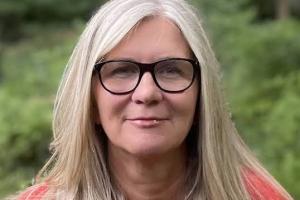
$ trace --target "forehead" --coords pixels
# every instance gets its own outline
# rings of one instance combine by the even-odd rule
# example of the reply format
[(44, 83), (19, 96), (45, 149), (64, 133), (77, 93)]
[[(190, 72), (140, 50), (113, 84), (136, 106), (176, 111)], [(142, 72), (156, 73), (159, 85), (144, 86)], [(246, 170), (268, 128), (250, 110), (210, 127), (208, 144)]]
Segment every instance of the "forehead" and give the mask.
[(191, 53), (189, 46), (180, 30), (177, 25), (170, 20), (166, 18), (162, 17), (148, 17), (136, 25), (123, 39), (123, 40), (104, 57), (107, 59), (130, 59), (142, 62), (151, 62), (168, 57), (180, 57), (189, 58)]

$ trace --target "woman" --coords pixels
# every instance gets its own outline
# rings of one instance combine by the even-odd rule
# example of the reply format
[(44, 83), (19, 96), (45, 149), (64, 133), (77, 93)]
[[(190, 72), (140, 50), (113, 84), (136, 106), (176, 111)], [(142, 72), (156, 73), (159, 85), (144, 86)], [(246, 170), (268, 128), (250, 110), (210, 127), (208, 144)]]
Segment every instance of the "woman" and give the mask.
[(110, 200), (128, 199), (132, 200), (153, 199), (233, 200), (268, 199), (287, 200), (292, 198), (264, 169), (248, 150), (238, 135), (227, 111), (219, 87), (218, 64), (194, 9), (186, 2), (182, 0), (112, 0), (103, 5), (88, 24), (73, 52), (59, 88), (55, 105), (53, 126), (54, 138), (52, 145), (53, 155), (41, 171), (37, 184), (20, 195), (18, 199), (55, 199)]

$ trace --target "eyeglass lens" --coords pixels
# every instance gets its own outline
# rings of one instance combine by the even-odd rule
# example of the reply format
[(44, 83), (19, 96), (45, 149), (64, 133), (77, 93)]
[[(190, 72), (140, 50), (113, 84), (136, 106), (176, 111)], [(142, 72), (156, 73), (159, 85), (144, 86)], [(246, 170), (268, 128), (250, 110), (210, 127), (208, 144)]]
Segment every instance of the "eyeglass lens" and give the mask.
[[(100, 76), (101, 82), (106, 89), (114, 93), (124, 93), (132, 90), (136, 87), (140, 80), (141, 76), (141, 68), (138, 63), (127, 61), (112, 61), (103, 64), (100, 71)], [(194, 72), (193, 64), (189, 60), (172, 59), (170, 60), (165, 60), (155, 63), (153, 71), (155, 81), (161, 89), (172, 92), (180, 91), (183, 90), (189, 86), (193, 80)]]

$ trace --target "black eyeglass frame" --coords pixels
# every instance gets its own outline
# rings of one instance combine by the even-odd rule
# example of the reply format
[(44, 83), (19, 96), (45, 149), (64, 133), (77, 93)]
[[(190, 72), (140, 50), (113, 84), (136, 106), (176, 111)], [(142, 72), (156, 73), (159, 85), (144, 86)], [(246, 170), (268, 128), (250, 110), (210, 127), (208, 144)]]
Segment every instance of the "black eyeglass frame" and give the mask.
[[(146, 72), (150, 72), (151, 75), (157, 87), (163, 91), (169, 93), (180, 93), (188, 89), (193, 83), (196, 76), (198, 77), (200, 83), (201, 74), (200, 63), (196, 60), (184, 58), (166, 58), (168, 59), (164, 59), (151, 63), (142, 63), (134, 61), (128, 60), (121, 60), (123, 59), (117, 60), (110, 60), (97, 63), (94, 66), (94, 72), (97, 72), (101, 84), (104, 88), (106, 90), (111, 93), (115, 95), (125, 95), (130, 93), (135, 90), (138, 86), (142, 78), (142, 77)], [(156, 79), (154, 71), (156, 65), (159, 63), (166, 61), (170, 61), (171, 60), (182, 60), (187, 61), (191, 63), (193, 67), (193, 76), (190, 84), (185, 88), (177, 91), (173, 91), (167, 90), (161, 87)], [(139, 75), (138, 80), (135, 87), (132, 89), (128, 91), (124, 92), (114, 92), (108, 89), (104, 84), (101, 77), (100, 72), (102, 66), (106, 64), (112, 62), (127, 62), (132, 63), (138, 66), (140, 71)]]

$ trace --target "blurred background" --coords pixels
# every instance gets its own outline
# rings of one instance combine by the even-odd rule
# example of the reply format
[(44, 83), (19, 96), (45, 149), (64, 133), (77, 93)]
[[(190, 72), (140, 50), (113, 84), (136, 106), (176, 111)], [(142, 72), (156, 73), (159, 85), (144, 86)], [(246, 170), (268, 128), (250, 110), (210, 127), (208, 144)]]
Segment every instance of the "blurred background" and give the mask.
[[(266, 167), (292, 195), (296, 199), (300, 199), (300, 42), (300, 0), (233, 0), (229, 1), (225, 0), (195, 0), (191, 2), (198, 7), (202, 16), (204, 25), (211, 39), (213, 47), (222, 67), (224, 83), (223, 87), (237, 127), (243, 138)], [(13, 0), (0, 0), (0, 7), (0, 185), (0, 198), (29, 186), (32, 180), (45, 161), (49, 157), (48, 146), (52, 136), (51, 125), (53, 102), (58, 85), (66, 63), (85, 24), (95, 11), (105, 1), (97, 0)]]

